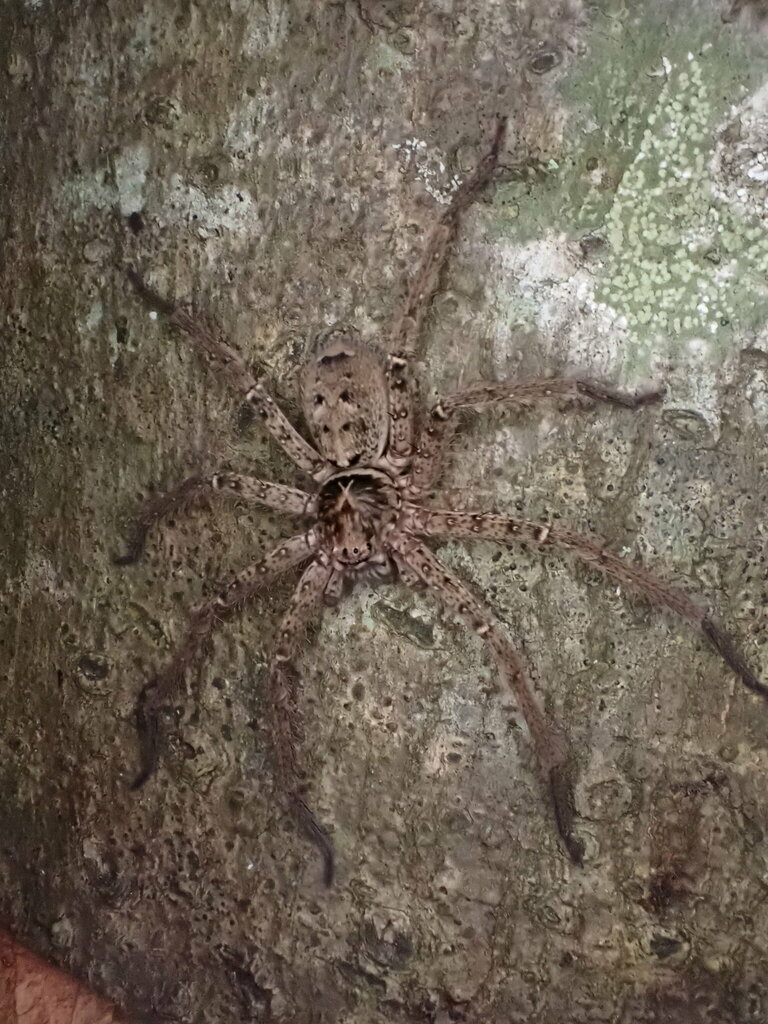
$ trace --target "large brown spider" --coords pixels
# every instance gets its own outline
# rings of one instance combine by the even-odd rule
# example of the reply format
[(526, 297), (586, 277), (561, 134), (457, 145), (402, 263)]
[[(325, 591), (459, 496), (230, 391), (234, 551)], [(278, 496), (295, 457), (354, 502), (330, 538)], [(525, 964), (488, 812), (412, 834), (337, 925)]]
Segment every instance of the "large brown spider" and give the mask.
[(423, 318), (434, 295), (460, 215), (493, 175), (506, 126), (500, 119), (491, 148), (467, 181), (457, 190), (434, 229), (390, 338), (388, 361), (362, 342), (353, 328), (338, 324), (315, 335), (301, 383), (301, 404), (315, 445), (308, 443), (285, 418), (261, 383), (254, 379), (240, 355), (184, 311), (162, 299), (132, 270), (131, 280), (142, 297), (200, 345), (259, 414), (268, 431), (316, 486), (312, 493), (231, 473), (192, 478), (146, 505), (121, 565), (137, 560), (148, 530), (163, 516), (215, 490), (235, 491), (239, 497), (312, 522), (306, 531), (281, 542), (274, 550), (233, 577), (214, 599), (196, 610), (169, 666), (143, 689), (136, 712), (142, 744), (142, 767), (133, 788), (143, 784), (157, 765), (159, 712), (171, 702), (185, 672), (220, 619), (278, 575), (303, 566), (302, 576), (281, 624), (267, 682), (277, 782), (297, 812), (299, 821), (323, 854), (326, 883), (332, 882), (334, 867), (332, 842), (306, 803), (298, 758), (301, 734), (293, 660), (308, 623), (319, 615), (324, 604), (335, 605), (354, 580), (400, 581), (412, 589), (428, 588), (440, 604), (465, 618), (490, 647), (526, 721), (542, 773), (549, 785), (560, 836), (573, 862), (581, 863), (583, 847), (573, 831), (574, 814), (567, 745), (560, 731), (549, 722), (533, 694), (521, 656), (486, 606), (436, 558), (424, 538), (473, 538), (567, 550), (591, 568), (656, 605), (668, 607), (696, 626), (747, 687), (768, 697), (768, 687), (758, 679), (729, 635), (683, 592), (614, 554), (599, 540), (556, 525), (544, 525), (509, 516), (426, 507), (459, 411), (488, 405), (529, 406), (549, 398), (593, 399), (634, 410), (663, 398), (663, 389), (630, 395), (593, 380), (571, 377), (498, 384), (479, 383), (438, 401), (417, 426), (411, 399), (410, 362)]

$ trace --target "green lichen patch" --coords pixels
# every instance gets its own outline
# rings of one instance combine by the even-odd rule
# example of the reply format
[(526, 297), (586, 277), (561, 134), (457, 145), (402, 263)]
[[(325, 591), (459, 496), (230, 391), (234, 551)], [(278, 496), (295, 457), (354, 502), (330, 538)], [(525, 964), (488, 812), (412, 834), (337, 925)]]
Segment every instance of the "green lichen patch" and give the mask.
[(725, 349), (736, 328), (748, 328), (768, 313), (765, 279), (768, 274), (768, 234), (764, 229), (766, 186), (759, 169), (768, 166), (768, 154), (751, 154), (757, 170), (732, 157), (741, 143), (740, 116), (750, 104), (746, 97), (768, 65), (733, 26), (726, 27), (697, 8), (686, 6), (676, 22), (658, 20), (654, 15), (598, 17), (589, 42), (592, 51), (586, 72), (574, 71), (562, 91), (573, 112), (563, 152), (549, 162), (545, 183), (533, 187), (516, 182), (504, 189), (500, 198), (519, 207), (518, 216), (503, 227), (529, 239), (549, 227), (603, 244), (588, 249), (596, 280), (591, 307), (621, 321), (637, 337), (675, 336), (679, 341), (704, 336)]
[(746, 217), (716, 196), (713, 162), (715, 155), (712, 123), (720, 105), (707, 66), (708, 55), (688, 54), (684, 64), (669, 67), (656, 105), (650, 113), (635, 159), (623, 176), (604, 225), (610, 252), (605, 274), (596, 291), (596, 300), (621, 312), (630, 327), (680, 336), (720, 335), (736, 321), (741, 327), (763, 312), (755, 304), (763, 291), (754, 275), (764, 278), (768, 272), (768, 236), (756, 218)]

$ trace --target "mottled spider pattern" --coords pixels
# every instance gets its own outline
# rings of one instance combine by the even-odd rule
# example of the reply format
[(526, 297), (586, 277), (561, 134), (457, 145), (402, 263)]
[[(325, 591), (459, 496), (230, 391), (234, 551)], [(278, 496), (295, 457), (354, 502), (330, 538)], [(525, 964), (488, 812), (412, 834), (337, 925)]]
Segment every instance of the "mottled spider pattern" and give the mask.
[(308, 491), (227, 472), (188, 479), (173, 491), (150, 501), (141, 513), (122, 565), (139, 557), (148, 530), (163, 517), (215, 491), (235, 491), (241, 501), (256, 503), (309, 522), (308, 527), (235, 575), (216, 597), (195, 610), (170, 664), (143, 688), (137, 707), (142, 763), (134, 788), (143, 784), (157, 766), (162, 711), (175, 703), (186, 670), (199, 659), (204, 643), (221, 619), (278, 576), (301, 568), (298, 584), (281, 623), (266, 685), (276, 780), (306, 833), (322, 852), (326, 883), (333, 881), (334, 859), (331, 839), (308, 806), (300, 758), (302, 735), (295, 658), (307, 626), (358, 580), (401, 583), (417, 590), (428, 589), (441, 607), (463, 617), (488, 646), (525, 719), (541, 772), (550, 792), (559, 834), (572, 861), (582, 863), (583, 847), (575, 833), (570, 758), (564, 735), (546, 716), (532, 690), (520, 652), (488, 608), (429, 548), (429, 539), (478, 538), (507, 545), (526, 544), (540, 551), (563, 549), (605, 578), (661, 607), (671, 609), (698, 629), (748, 688), (766, 697), (768, 689), (751, 670), (735, 643), (706, 610), (680, 590), (608, 550), (600, 540), (557, 525), (545, 525), (506, 515), (429, 508), (428, 504), (448, 444), (462, 410), (496, 406), (520, 409), (555, 399), (593, 400), (634, 410), (663, 399), (663, 389), (629, 394), (594, 380), (570, 377), (503, 383), (479, 383), (441, 399), (425, 414), (417, 416), (412, 403), (411, 366), (422, 322), (435, 293), (460, 216), (493, 176), (504, 138), (505, 122), (499, 119), (490, 150), (453, 197), (434, 228), (392, 328), (386, 357), (363, 342), (353, 328), (337, 324), (315, 335), (301, 379), (301, 403), (313, 444), (292, 426), (238, 353), (192, 315), (159, 297), (133, 270), (130, 278), (143, 299), (193, 340), (255, 410), (272, 436), (315, 487)]

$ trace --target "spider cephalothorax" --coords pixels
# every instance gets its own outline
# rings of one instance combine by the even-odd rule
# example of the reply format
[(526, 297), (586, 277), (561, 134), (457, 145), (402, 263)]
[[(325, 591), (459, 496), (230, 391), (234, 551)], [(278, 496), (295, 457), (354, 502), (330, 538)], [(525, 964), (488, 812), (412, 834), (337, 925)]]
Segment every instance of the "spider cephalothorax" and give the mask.
[(397, 519), (401, 503), (398, 489), (392, 478), (381, 469), (347, 470), (333, 476), (323, 485), (318, 498), (318, 515), (323, 545), (337, 571), (365, 571), (381, 578), (387, 575), (386, 569), (391, 569), (391, 559), (385, 548), (386, 534)]
[(419, 328), (435, 290), (460, 213), (482, 189), (496, 165), (505, 125), (500, 120), (491, 149), (440, 217), (394, 325), (386, 361), (348, 326), (336, 325), (316, 335), (301, 379), (302, 406), (315, 446), (306, 441), (280, 411), (260, 381), (254, 379), (240, 355), (186, 312), (157, 296), (133, 271), (130, 278), (146, 302), (166, 313), (171, 323), (196, 340), (209, 359), (218, 364), (314, 487), (312, 492), (230, 473), (192, 478), (146, 505), (122, 564), (139, 556), (148, 529), (164, 515), (214, 490), (234, 491), (239, 497), (309, 521), (306, 531), (286, 540), (259, 561), (239, 572), (214, 598), (195, 611), (171, 664), (144, 688), (138, 707), (143, 765), (134, 786), (142, 785), (157, 764), (158, 711), (174, 701), (182, 674), (200, 655), (202, 645), (221, 618), (279, 574), (304, 567), (298, 585), (280, 626), (267, 682), (276, 778), (310, 837), (323, 852), (326, 882), (334, 876), (331, 840), (307, 805), (299, 758), (301, 731), (296, 671), (292, 663), (307, 624), (362, 577), (386, 582), (397, 577), (405, 586), (429, 590), (442, 606), (466, 619), (488, 646), (525, 719), (541, 771), (549, 785), (559, 832), (571, 859), (580, 863), (583, 849), (575, 833), (568, 747), (561, 732), (548, 720), (533, 693), (521, 655), (490, 611), (434, 554), (426, 542), (431, 538), (480, 538), (504, 544), (526, 543), (541, 551), (566, 550), (598, 574), (658, 606), (670, 608), (697, 628), (748, 688), (768, 697), (768, 687), (752, 672), (733, 640), (706, 611), (681, 591), (612, 552), (597, 538), (580, 535), (559, 525), (545, 525), (506, 515), (429, 508), (430, 495), (460, 410), (497, 404), (525, 408), (550, 399), (593, 399), (634, 410), (664, 397), (662, 389), (630, 395), (594, 380), (571, 377), (473, 385), (438, 401), (416, 428), (410, 385), (410, 364)]

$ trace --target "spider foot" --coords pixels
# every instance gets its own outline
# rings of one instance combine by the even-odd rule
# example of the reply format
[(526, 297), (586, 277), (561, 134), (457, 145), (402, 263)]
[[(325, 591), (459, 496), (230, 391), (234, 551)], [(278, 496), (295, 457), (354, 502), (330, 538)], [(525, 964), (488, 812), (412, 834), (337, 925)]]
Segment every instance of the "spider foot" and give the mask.
[(579, 867), (583, 867), (584, 843), (574, 835), (573, 829), (575, 813), (572, 781), (568, 764), (554, 766), (549, 772), (549, 782), (556, 822), (561, 839), (572, 862)]
[(637, 406), (642, 406), (662, 401), (667, 393), (667, 388), (661, 384), (658, 388), (645, 390), (637, 393), (635, 397)]
[(158, 766), (161, 737), (160, 708), (158, 702), (158, 681), (155, 679), (145, 685), (141, 691), (138, 698), (135, 713), (136, 726), (139, 744), (139, 757), (140, 769), (129, 787), (133, 791), (140, 789), (154, 773)]
[(752, 671), (743, 655), (731, 637), (714, 621), (706, 615), (701, 622), (701, 630), (725, 662), (736, 674), (747, 688), (764, 697), (768, 698), (768, 686)]
[(666, 396), (667, 390), (664, 385), (640, 391), (632, 392), (619, 390), (595, 380), (587, 379), (578, 379), (577, 383), (578, 399), (585, 403), (592, 401), (599, 401), (608, 403), (632, 410), (636, 410), (648, 405), (660, 402)]
[(147, 284), (139, 273), (132, 267), (126, 268), (126, 276), (137, 293), (144, 303), (151, 309), (169, 316), (175, 312), (176, 308), (173, 303), (164, 298)]
[(323, 876), (324, 884), (329, 888), (333, 886), (335, 874), (335, 856), (333, 844), (330, 837), (306, 803), (298, 794), (293, 793), (293, 801), (299, 824), (306, 836), (316, 847), (319, 851), (323, 861)]
[(134, 531), (132, 536), (127, 541), (125, 553), (121, 555), (112, 555), (112, 564), (119, 566), (125, 566), (135, 564), (140, 558), (144, 551), (146, 539), (148, 531), (146, 527), (142, 526), (138, 526)]

